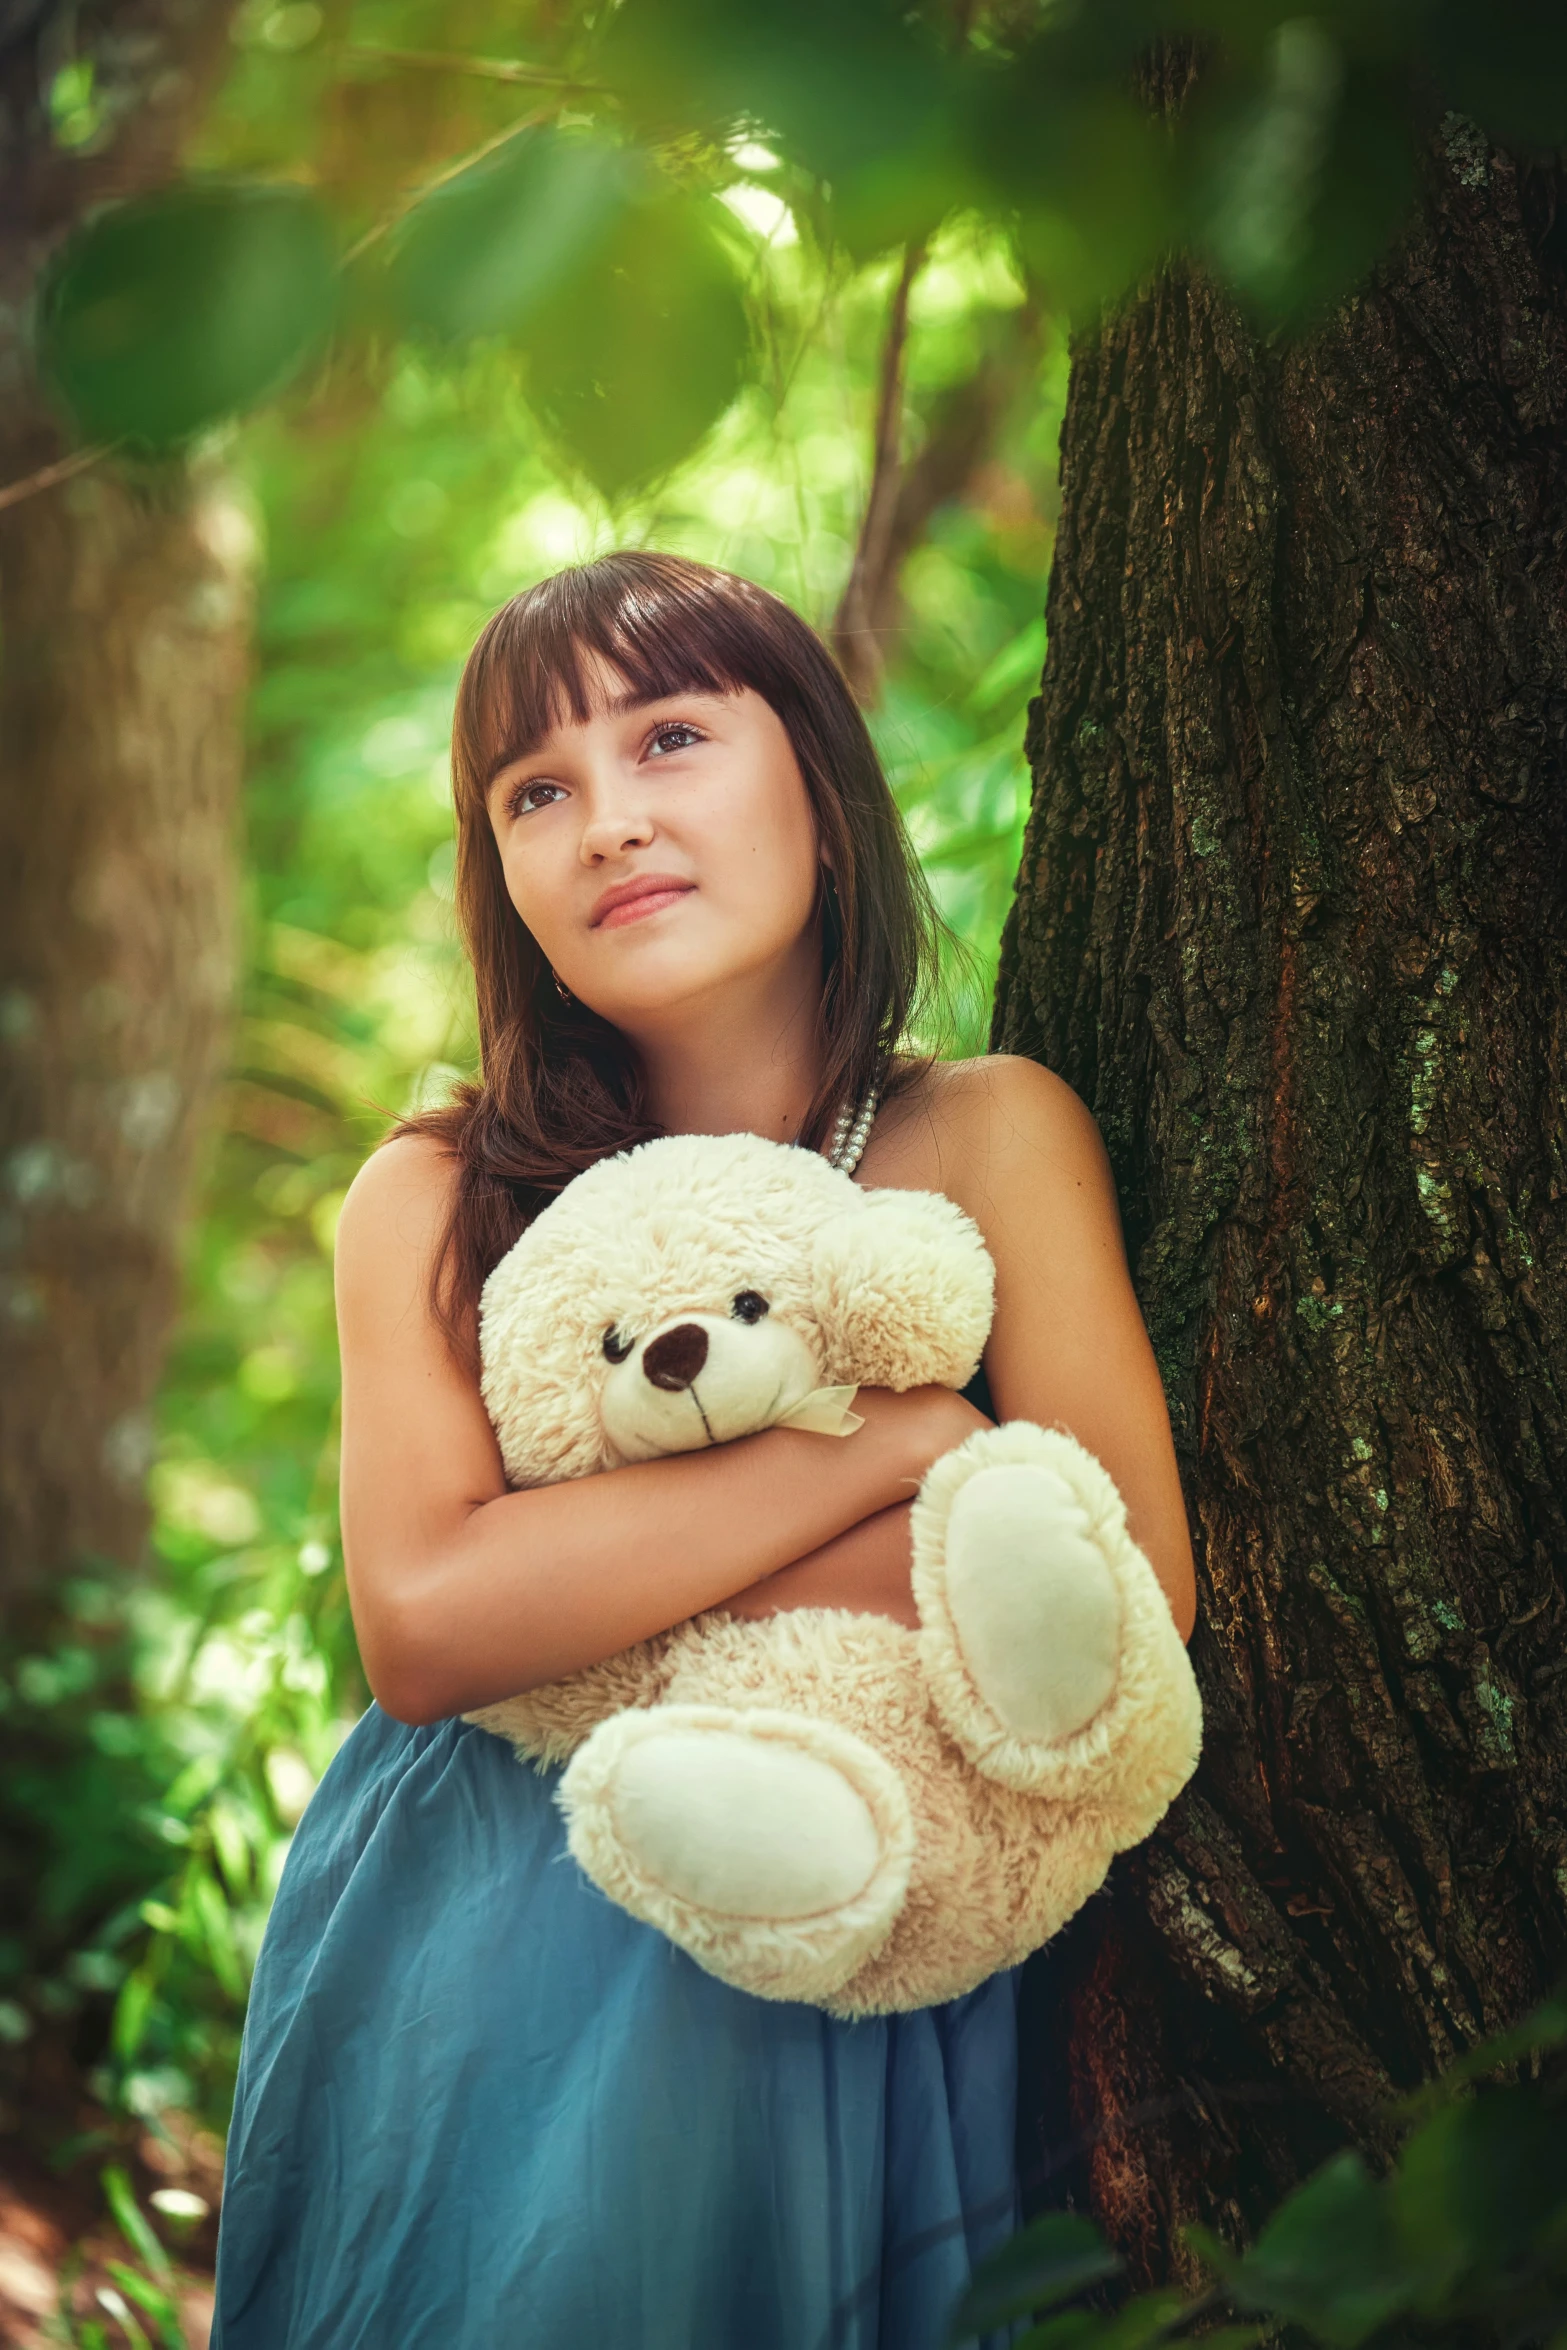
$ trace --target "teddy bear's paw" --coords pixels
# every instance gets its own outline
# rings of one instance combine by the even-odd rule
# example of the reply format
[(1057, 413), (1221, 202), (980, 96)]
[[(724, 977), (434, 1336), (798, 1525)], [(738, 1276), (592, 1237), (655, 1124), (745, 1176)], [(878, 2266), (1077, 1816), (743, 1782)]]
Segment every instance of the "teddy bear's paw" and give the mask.
[(660, 1930), (710, 1973), (752, 1994), (783, 2000), (817, 2000), (837, 1990), (885, 1940), (904, 1902), (913, 1850), (913, 1822), (902, 1781), (890, 1762), (854, 1735), (805, 1715), (698, 1705), (666, 1705), (620, 1714), (598, 1727), (570, 1764), (558, 1789), (571, 1851), (590, 1879), (632, 1915)]
[(979, 1470), (957, 1491), (946, 1523), (944, 1581), (945, 1610), (971, 1693), (971, 1733), (977, 1729), (989, 1759), (1004, 1747), (1052, 1754), (1098, 1714), (1114, 1690), (1119, 1657), (1121, 1612), (1116, 1585), (1073, 1489), (1049, 1466), (1006, 1462)]
[(1088, 1798), (1105, 1807), (1121, 1842), (1120, 1812), (1127, 1812), (1126, 1841), (1147, 1830), (1194, 1767), (1201, 1716), (1188, 1661), (1152, 1569), (1127, 1532), (1122, 1499), (1102, 1466), (1069, 1433), (1020, 1422), (981, 1431), (930, 1469), (914, 1511), (914, 1590), (922, 1621), (921, 1656), (934, 1703), (951, 1735), (979, 1771), (1004, 1785), (1061, 1799)]

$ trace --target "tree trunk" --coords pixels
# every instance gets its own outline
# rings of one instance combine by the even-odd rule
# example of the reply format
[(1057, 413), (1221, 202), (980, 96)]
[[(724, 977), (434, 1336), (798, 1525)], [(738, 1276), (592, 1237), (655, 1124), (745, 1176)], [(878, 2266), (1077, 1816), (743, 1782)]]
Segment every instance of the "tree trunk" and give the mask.
[[(141, 1548), (149, 1405), (175, 1300), (178, 1230), (217, 1049), (232, 960), (232, 836), (239, 765), (250, 530), (221, 485), (170, 462), (137, 484), (103, 465), (44, 487), (65, 446), (32, 381), (23, 323), (38, 270), (84, 210), (167, 179), (193, 117), (223, 64), (232, 0), (120, 0), (82, 24), (63, 0), (11, 0), (0, 21), (0, 1616), (89, 1557), (128, 1562)], [(74, 56), (89, 69), (101, 126), (77, 151), (55, 139), (48, 111), (51, 78)]]
[[(229, 0), (115, 0), (82, 19), (60, 0), (0, 0), (0, 1667), (0, 1912), (7, 1924), (0, 1990), (93, 1927), (145, 1864), (106, 1832), (88, 1854), (72, 1841), (71, 1822), (132, 1815), (128, 1764), (96, 1749), (92, 1716), (121, 1700), (122, 1649), (113, 1605), (71, 1605), (73, 1577), (136, 1566), (144, 1548), (151, 1402), (177, 1297), (180, 1228), (221, 1041), (234, 953), (233, 847), (248, 629), (249, 526), (216, 474), (172, 462), (140, 477), (104, 463), (59, 479), (65, 443), (31, 379), (23, 328), (38, 267), (86, 208), (168, 178), (186, 128), (225, 58)], [(73, 44), (92, 69), (103, 128), (77, 153), (51, 138), (46, 93)]]
[(1095, 2212), (1144, 2280), (1187, 2270), (1178, 2229), (1195, 2218), (1237, 2237), (1335, 2143), (1385, 2144), (1384, 2100), (1526, 2008), (1558, 1974), (1567, 1945), (1567, 638), (1567, 174), (1522, 168), (1449, 116), (1407, 249), (1309, 345), (1263, 345), (1199, 276), (1172, 274), (1077, 352), (1067, 413), (1047, 665), (1029, 736), (1035, 802), (1000, 977), (993, 1041), (1057, 1068), (1096, 1111), (1116, 1171), (1133, 1273), (1164, 1376), (1198, 1550), (1207, 1745), (1198, 1780), (1037, 1976), (1030, 2158), (1052, 2168), (1072, 2144)]
[(218, 482), (189, 482), (181, 470), (146, 495), (99, 471), (0, 513), (0, 735), (5, 769), (0, 831), (0, 1138), (5, 1177), (4, 1314), (0, 1318), (0, 1604), (93, 1559), (133, 1561), (145, 1535), (143, 1488), (151, 1451), (149, 1408), (177, 1295), (179, 1235), (212, 1081), (219, 1065), (234, 958), (234, 836), (247, 630), (248, 523)]

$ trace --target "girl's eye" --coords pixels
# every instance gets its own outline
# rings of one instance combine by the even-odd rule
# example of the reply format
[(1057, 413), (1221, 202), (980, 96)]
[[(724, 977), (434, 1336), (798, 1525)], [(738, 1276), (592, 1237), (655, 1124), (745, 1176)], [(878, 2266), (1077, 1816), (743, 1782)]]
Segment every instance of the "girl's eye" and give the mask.
[(650, 754), (679, 750), (703, 739), (697, 729), (684, 722), (668, 722), (656, 728), (651, 736), (649, 746)]
[(626, 1360), (632, 1350), (634, 1341), (622, 1337), (615, 1326), (611, 1325), (602, 1335), (602, 1353), (611, 1364), (617, 1365)]
[(536, 781), (520, 786), (513, 794), (509, 802), (509, 812), (515, 817), (553, 803), (540, 795), (564, 796), (562, 786), (544, 781)]

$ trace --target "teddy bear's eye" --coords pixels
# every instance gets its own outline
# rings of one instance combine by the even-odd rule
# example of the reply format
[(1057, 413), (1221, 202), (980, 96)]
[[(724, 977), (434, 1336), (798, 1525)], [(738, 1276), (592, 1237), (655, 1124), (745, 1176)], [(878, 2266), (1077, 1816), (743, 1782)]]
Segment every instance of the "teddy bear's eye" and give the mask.
[(634, 1340), (623, 1338), (615, 1326), (611, 1325), (605, 1330), (602, 1340), (602, 1351), (609, 1363), (617, 1365), (626, 1360), (632, 1350)]
[(754, 1290), (742, 1290), (733, 1298), (731, 1310), (732, 1317), (746, 1324), (755, 1324), (770, 1311), (770, 1302)]

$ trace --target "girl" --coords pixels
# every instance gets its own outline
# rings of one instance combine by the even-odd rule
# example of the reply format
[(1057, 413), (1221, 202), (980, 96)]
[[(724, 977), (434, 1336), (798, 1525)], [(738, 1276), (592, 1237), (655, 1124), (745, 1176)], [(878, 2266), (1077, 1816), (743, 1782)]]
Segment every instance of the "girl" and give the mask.
[[(224, 2207), (214, 2345), (235, 2350), (934, 2350), (972, 2267), (1014, 2223), (1015, 1980), (1003, 1975), (946, 2008), (853, 2025), (730, 1990), (595, 1893), (566, 1859), (551, 1787), (461, 1714), (562, 1675), (717, 1604), (748, 1616), (813, 1605), (882, 1612), (913, 1625), (907, 1516), (923, 1470), (991, 1413), (1067, 1425), (1114, 1476), (1184, 1634), (1194, 1612), (1190, 1550), (1163, 1393), (1129, 1280), (1107, 1161), (1092, 1119), (1066, 1085), (1024, 1060), (935, 1065), (901, 1049), (929, 976), (935, 921), (860, 715), (825, 648), (785, 605), (736, 577), (669, 556), (625, 552), (545, 580), (490, 621), (461, 681), (454, 734), (458, 905), (477, 980), (483, 1076), (448, 1109), (409, 1121), (366, 1165), (345, 1203), (336, 1250), (344, 1397), (341, 1519), (350, 1596), (374, 1704), (342, 1748), (301, 1824), (264, 1944), (247, 2026)], [(842, 1443), (787, 1429), (549, 1489), (508, 1493), (475, 1375), (481, 1283), (532, 1214), (582, 1167), (655, 1133), (748, 1131), (850, 1160), (866, 1183), (943, 1190), (979, 1223), (998, 1268), (998, 1313), (975, 1390), (861, 1394), (864, 1427)]]

